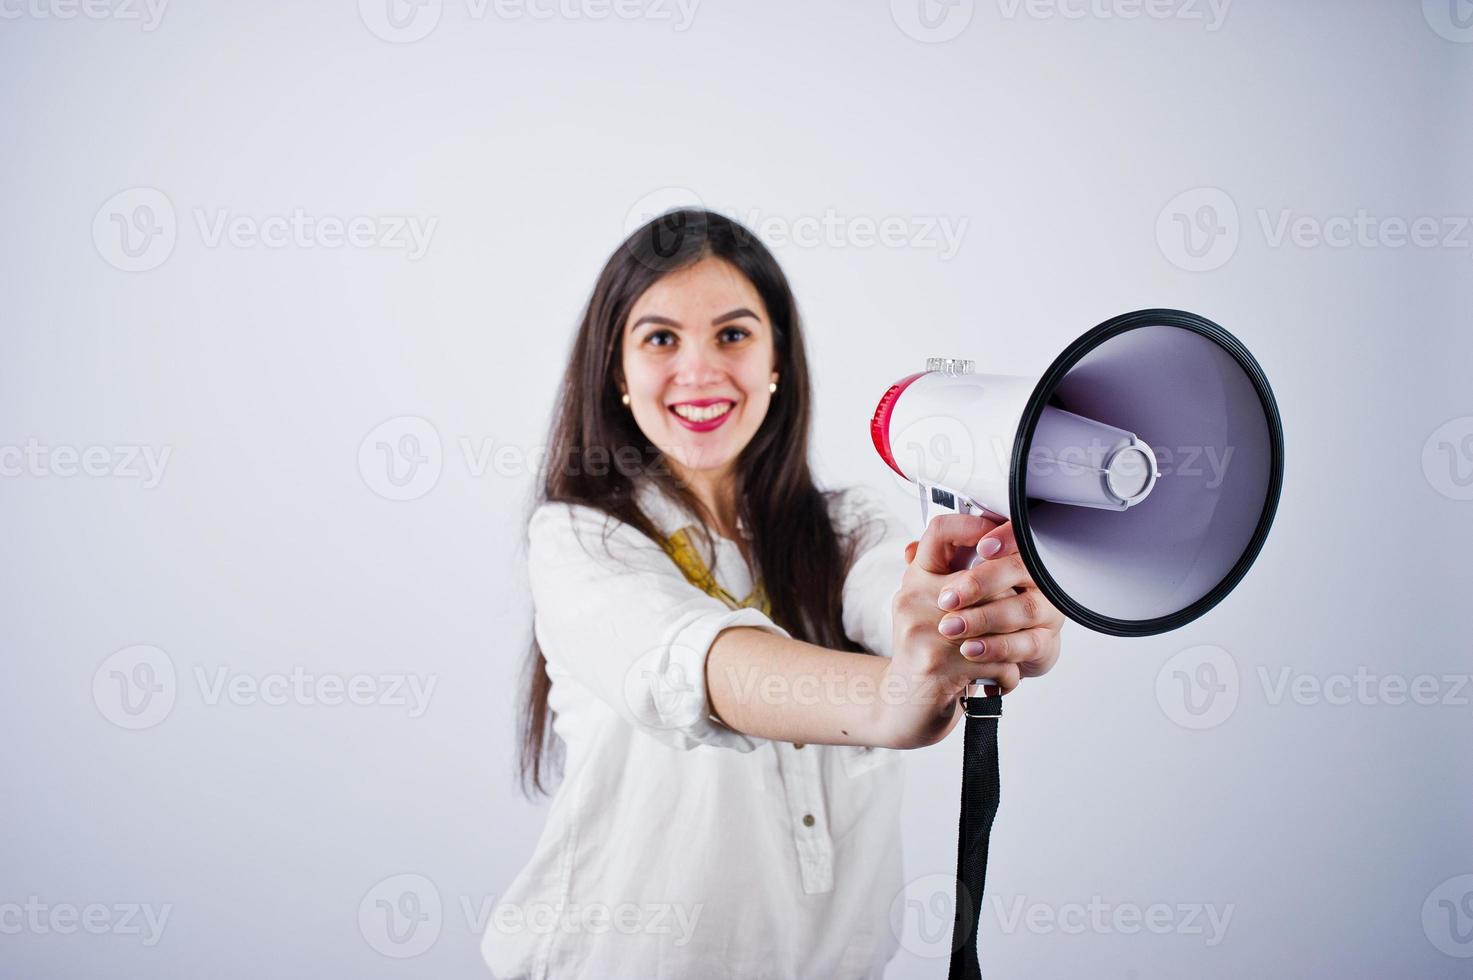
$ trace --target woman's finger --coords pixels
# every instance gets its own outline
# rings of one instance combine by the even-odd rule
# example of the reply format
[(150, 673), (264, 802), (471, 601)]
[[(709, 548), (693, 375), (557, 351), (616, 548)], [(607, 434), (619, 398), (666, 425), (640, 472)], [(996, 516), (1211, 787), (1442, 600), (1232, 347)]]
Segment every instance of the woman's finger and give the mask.
[(1035, 627), (1010, 633), (990, 634), (984, 637), (968, 640), (963, 644), (962, 655), (969, 661), (980, 663), (1009, 663), (1034, 667), (1043, 666), (1036, 673), (1045, 672), (1057, 655), (1057, 634), (1047, 627)]
[(946, 514), (932, 518), (918, 545), (914, 563), (923, 570), (940, 576), (951, 572), (950, 562), (957, 548), (973, 546), (985, 534), (993, 530), (998, 526), (991, 520), (975, 515)]
[(995, 558), (1017, 553), (1017, 548), (1012, 521), (1007, 521), (986, 534), (978, 541), (976, 563)]
[[(938, 628), (943, 635), (956, 642), (995, 633), (1008, 633), (1040, 626), (1052, 625), (1054, 611), (1052, 606), (1042, 599), (1041, 593), (1036, 589), (1029, 588), (1022, 591), (953, 611), (943, 618)], [(960, 619), (964, 626), (959, 630), (947, 620)]]
[(1005, 595), (1013, 588), (1019, 586), (1030, 587), (1034, 584), (1019, 555), (1013, 554), (980, 563), (972, 568), (954, 573), (947, 577), (937, 599), (937, 606), (944, 610), (958, 610), (975, 604), (983, 599), (1001, 594)]
[(918, 541), (911, 541), (906, 546), (904, 552), (905, 560), (907, 564), (911, 563), (914, 559), (919, 543)]

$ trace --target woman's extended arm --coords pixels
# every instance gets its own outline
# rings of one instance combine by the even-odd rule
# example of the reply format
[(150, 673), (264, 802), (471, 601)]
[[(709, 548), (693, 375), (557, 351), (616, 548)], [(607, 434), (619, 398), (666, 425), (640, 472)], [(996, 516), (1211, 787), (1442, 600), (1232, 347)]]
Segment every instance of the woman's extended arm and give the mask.
[(1006, 694), (1018, 684), (1020, 662), (1035, 661), (1053, 636), (1052, 656), (1057, 657), (1057, 632), (1062, 618), (1044, 601), (1033, 622), (1018, 622), (1003, 649), (1005, 659), (974, 660), (959, 653), (960, 640), (942, 635), (938, 624), (950, 614), (939, 606), (939, 595), (948, 588), (968, 596), (993, 595), (1018, 585), (1031, 586), (1025, 570), (1006, 550), (976, 569), (952, 573), (949, 564), (956, 548), (973, 546), (998, 525), (979, 517), (949, 516), (933, 520), (919, 543), (893, 599), (894, 638), (891, 658), (835, 651), (763, 631), (739, 627), (722, 631), (712, 644), (706, 664), (706, 683), (712, 712), (724, 725), (749, 735), (788, 741), (908, 748), (932, 744), (945, 736), (957, 722), (957, 699), (972, 679), (993, 680)]

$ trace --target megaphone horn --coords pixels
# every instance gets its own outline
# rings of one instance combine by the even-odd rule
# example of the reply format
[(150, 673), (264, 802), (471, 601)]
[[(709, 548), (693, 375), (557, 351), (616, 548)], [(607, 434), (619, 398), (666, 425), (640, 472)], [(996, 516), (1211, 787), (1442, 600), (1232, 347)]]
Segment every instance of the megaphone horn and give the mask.
[[(1012, 520), (1020, 554), (1037, 586), (1063, 614), (1093, 630), (1121, 636), (1152, 635), (1181, 627), (1214, 607), (1240, 582), (1262, 548), (1280, 498), (1284, 464), (1283, 434), (1278, 409), (1265, 375), (1245, 346), (1221, 326), (1193, 313), (1158, 308), (1119, 315), (1082, 335), (1054, 360), (1039, 380), (977, 372), (972, 361), (937, 357), (884, 392), (870, 423), (876, 451), (894, 471), (918, 486), (924, 522), (935, 510), (975, 513)], [(924, 451), (941, 431), (968, 441), (970, 466), (958, 474), (955, 456)]]

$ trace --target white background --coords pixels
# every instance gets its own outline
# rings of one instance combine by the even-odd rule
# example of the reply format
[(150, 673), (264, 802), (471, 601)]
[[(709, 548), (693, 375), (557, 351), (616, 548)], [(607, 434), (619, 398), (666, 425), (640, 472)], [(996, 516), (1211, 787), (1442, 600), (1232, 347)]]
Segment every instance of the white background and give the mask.
[[(1036, 374), (1077, 334), (1119, 312), (1158, 305), (1199, 311), (1241, 337), (1265, 368), (1283, 412), (1289, 467), (1277, 525), (1248, 580), (1214, 612), (1173, 635), (1120, 641), (1067, 626), (1059, 667), (1011, 696), (1003, 729), (1003, 789), (983, 920), (983, 968), (990, 977), (1465, 977), (1473, 967), (1473, 789), (1467, 593), (1473, 524), (1470, 302), (1473, 32), (1467, 0), (1190, 3), (826, 0), (655, 5), (471, 6), (464, 0), (286, 3), (65, 6), (66, 0), (0, 0), (0, 548), (0, 781), (0, 975), (484, 977), (466, 909), (496, 899), (531, 851), (543, 814), (513, 789), (515, 688), (530, 623), (520, 552), (531, 474), (576, 319), (601, 263), (640, 211), (691, 195), (762, 230), (793, 280), (807, 326), (817, 391), (816, 466), (827, 484), (869, 483), (914, 517), (868, 443), (867, 419), (884, 387), (932, 353), (970, 356), (997, 373)], [(909, 879), (951, 870), (960, 740), (910, 754), (904, 831)], [(434, 678), (426, 709), (210, 695), (218, 677), (262, 680), (300, 667), (311, 675)], [(247, 232), (299, 211), (307, 218), (434, 221), (427, 249), (256, 243)], [(1176, 910), (1166, 935), (1104, 923), (1068, 933), (1052, 919), (1088, 904), (1232, 907), (1221, 942)], [(409, 947), (374, 934), (372, 908), (405, 887), (441, 901)], [(423, 436), (421, 482), (393, 489), (369, 433)], [(123, 711), (120, 686), (142, 662), (175, 679), (141, 716)], [(26, 917), (26, 905), (109, 907), (102, 935)], [(1285, 675), (1310, 691), (1361, 671), (1371, 703), (1276, 692)], [(940, 977), (946, 967), (911, 936), (888, 976)], [(128, 931), (118, 905), (171, 910), (156, 944)], [(1398, 703), (1377, 684), (1436, 677), (1436, 704)], [(1226, 684), (1207, 716), (1186, 709), (1180, 677)], [(1436, 244), (1398, 246), (1394, 221), (1436, 220)], [(125, 463), (131, 446), (169, 455), (155, 486)], [(135, 220), (162, 233), (123, 249), (119, 223)], [(867, 227), (898, 219), (907, 242), (875, 243)], [(100, 447), (89, 476), (56, 447)], [(1205, 205), (1218, 237), (1184, 238)], [(236, 240), (209, 234), (220, 218), (241, 220)], [(1335, 242), (1360, 212), (1370, 237)], [(965, 229), (950, 250), (927, 223)], [(509, 451), (477, 472), (477, 452)]]

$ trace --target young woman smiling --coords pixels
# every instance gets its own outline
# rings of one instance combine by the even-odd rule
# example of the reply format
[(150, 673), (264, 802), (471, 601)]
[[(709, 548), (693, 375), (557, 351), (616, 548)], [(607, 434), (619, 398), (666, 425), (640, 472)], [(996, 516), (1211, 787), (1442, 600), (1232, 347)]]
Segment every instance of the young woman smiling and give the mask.
[[(971, 679), (986, 678), (1007, 692), (1056, 661), (1062, 617), (1036, 589), (1018, 557), (1009, 529), (976, 517), (939, 517), (917, 542), (867, 493), (819, 490), (809, 469), (810, 384), (797, 308), (784, 275), (768, 250), (746, 228), (710, 212), (680, 210), (636, 230), (607, 261), (582, 319), (561, 392), (527, 552), (535, 624), (523, 725), (523, 778), (541, 791), (556, 744), (562, 744), (562, 775), (534, 855), (503, 896), (482, 943), (487, 963), (502, 978), (878, 978), (895, 947), (887, 911), (902, 886), (898, 812), (902, 786), (895, 750), (934, 744), (957, 724), (957, 699)], [(976, 545), (989, 560), (951, 572), (955, 549)]]

